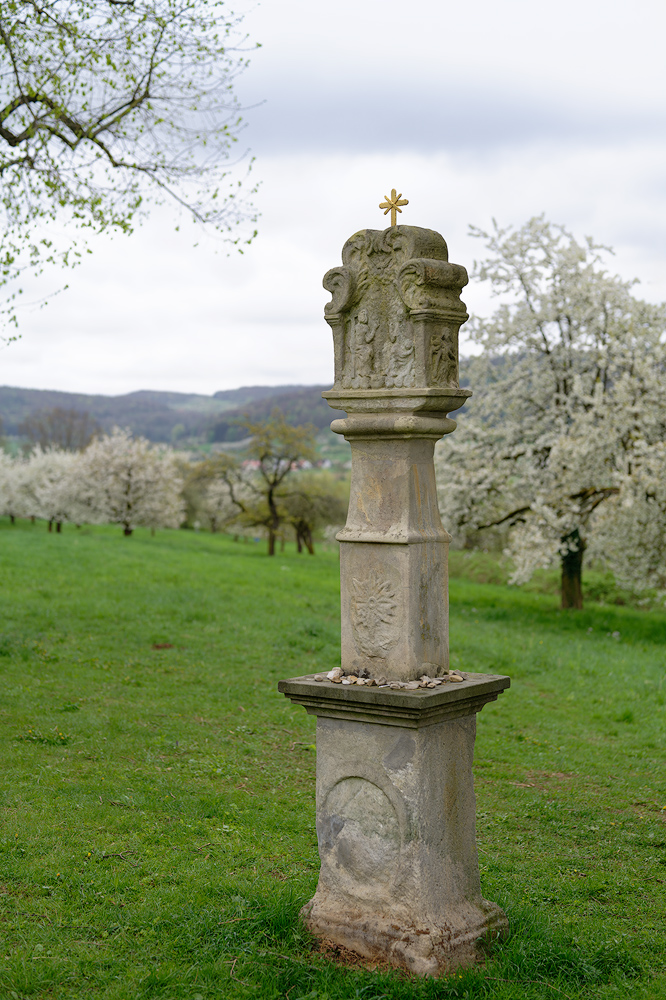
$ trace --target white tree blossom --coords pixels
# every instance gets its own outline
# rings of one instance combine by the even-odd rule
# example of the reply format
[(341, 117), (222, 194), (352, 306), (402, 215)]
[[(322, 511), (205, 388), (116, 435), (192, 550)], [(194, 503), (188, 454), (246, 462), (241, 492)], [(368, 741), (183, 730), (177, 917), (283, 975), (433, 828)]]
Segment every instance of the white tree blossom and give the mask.
[(23, 516), (25, 503), (23, 489), (23, 479), (26, 463), (21, 457), (13, 458), (4, 451), (0, 451), (0, 514), (10, 517), (12, 522), (18, 517)]
[(44, 448), (36, 447), (23, 467), (19, 489), (23, 497), (22, 506), (24, 515), (42, 518), (48, 522), (49, 530), (54, 522), (59, 532), (62, 522), (73, 521), (80, 522), (85, 519), (86, 512), (85, 505), (81, 502), (78, 473), (81, 462), (81, 455), (56, 448)]
[[(562, 561), (563, 606), (580, 606), (582, 556), (608, 501), (616, 511), (638, 466), (635, 458), (666, 437), (666, 354), (663, 338), (666, 322), (666, 308), (642, 302), (632, 295), (632, 284), (608, 274), (603, 267), (604, 249), (588, 239), (581, 245), (568, 232), (537, 217), (518, 230), (474, 231), (487, 242), (490, 258), (476, 268), (476, 275), (505, 298), (490, 320), (472, 319), (472, 334), (484, 351), (468, 365), (475, 396), (457, 431), (439, 447), (437, 461), (443, 519), (461, 544), (483, 528), (510, 528), (509, 551), (515, 562), (514, 583), (527, 580), (536, 567)], [(638, 561), (631, 562), (634, 586), (646, 585)], [(604, 556), (615, 570), (621, 555), (609, 547)]]
[(631, 464), (619, 477), (620, 486), (617, 495), (596, 514), (591, 543), (592, 555), (606, 560), (610, 564), (619, 583), (629, 588), (635, 588), (638, 581), (644, 587), (666, 592), (666, 443), (662, 441), (649, 445), (639, 440), (632, 451)]
[(116, 428), (112, 433), (91, 443), (83, 455), (81, 471), (81, 494), (92, 510), (95, 518), (105, 523), (114, 523), (122, 526), (126, 535), (130, 535), (136, 526), (178, 528), (183, 519), (185, 506), (182, 494), (183, 484), (175, 453), (169, 448), (152, 446), (145, 438), (133, 438), (129, 431)]
[(201, 499), (200, 509), (206, 518), (213, 532), (237, 519), (238, 515), (238, 508), (232, 501), (229, 487), (225, 481), (217, 479), (210, 483), (206, 488)]

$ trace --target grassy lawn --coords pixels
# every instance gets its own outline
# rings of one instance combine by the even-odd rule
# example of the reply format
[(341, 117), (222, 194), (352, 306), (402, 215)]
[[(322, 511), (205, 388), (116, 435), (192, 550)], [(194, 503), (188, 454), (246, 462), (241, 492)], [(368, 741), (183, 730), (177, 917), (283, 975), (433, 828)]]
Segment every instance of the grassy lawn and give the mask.
[(333, 667), (339, 657), (339, 580), (336, 554), (264, 556), (264, 546), (189, 532), (137, 533), (125, 540), (118, 529), (66, 527), (62, 535), (47, 535), (43, 524), (0, 522), (0, 997), (87, 1000), (257, 998), (290, 1000), (483, 998), (666, 998), (666, 614), (627, 607), (590, 606), (584, 613), (561, 613), (554, 596), (456, 578), (451, 584), (451, 642), (455, 667), (511, 674), (512, 688), (480, 714), (475, 770), (478, 805), (478, 839), (484, 894), (506, 907), (513, 931), (485, 967), (444, 980), (422, 981), (379, 969), (349, 968), (322, 952), (299, 927), (295, 915), (317, 886), (318, 860), (314, 821), (314, 719), (276, 693), (278, 678)]

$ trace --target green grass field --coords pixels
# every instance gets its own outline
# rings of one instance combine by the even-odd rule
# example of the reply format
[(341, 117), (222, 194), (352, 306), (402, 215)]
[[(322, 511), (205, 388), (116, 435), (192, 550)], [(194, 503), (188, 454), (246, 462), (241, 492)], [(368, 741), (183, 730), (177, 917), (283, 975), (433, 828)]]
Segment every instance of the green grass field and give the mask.
[(512, 688), (480, 714), (475, 770), (478, 805), (478, 840), (484, 894), (505, 906), (513, 930), (484, 966), (447, 979), (422, 981), (379, 969), (347, 968), (333, 955), (323, 954), (299, 927), (296, 913), (316, 888), (318, 860), (314, 822), (314, 719), (276, 693), (278, 678), (335, 666), (339, 655), (339, 579), (336, 553), (264, 555), (264, 546), (184, 531), (122, 537), (119, 529), (66, 527), (62, 535), (47, 535), (43, 524), (0, 522), (0, 758), (0, 997), (110, 1000), (246, 998), (302, 1000), (484, 998), (503, 1000), (666, 997), (666, 614), (625, 607), (591, 606), (582, 613), (560, 613), (554, 596), (454, 578), (451, 585), (451, 642), (455, 667), (511, 674)]

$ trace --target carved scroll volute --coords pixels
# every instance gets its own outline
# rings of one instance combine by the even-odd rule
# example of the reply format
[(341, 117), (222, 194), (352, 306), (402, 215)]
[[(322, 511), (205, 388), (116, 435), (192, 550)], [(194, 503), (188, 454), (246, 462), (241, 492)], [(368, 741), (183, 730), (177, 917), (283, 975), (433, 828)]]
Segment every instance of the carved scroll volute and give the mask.
[(462, 266), (439, 260), (415, 259), (404, 264), (399, 273), (399, 284), (402, 297), (410, 310), (419, 310), (435, 309), (439, 311), (450, 310), (460, 317), (461, 324), (468, 318), (464, 304), (460, 299), (460, 292), (468, 282), (467, 270)]
[(332, 300), (324, 306), (325, 317), (332, 330), (334, 346), (335, 385), (339, 384), (342, 378), (345, 356), (345, 328), (344, 313), (348, 310), (354, 296), (356, 284), (353, 273), (345, 266), (330, 269), (323, 278), (323, 287), (332, 294)]
[(325, 317), (328, 321), (336, 315), (341, 313), (349, 308), (355, 291), (355, 282), (353, 273), (346, 267), (341, 266), (330, 269), (323, 278), (323, 287), (332, 294), (332, 300), (324, 306)]
[(461, 289), (468, 283), (466, 268), (437, 259), (414, 259), (409, 261), (400, 269), (398, 280), (401, 295), (409, 310), (415, 337), (418, 374), (428, 386), (458, 386), (458, 337), (460, 326), (469, 318), (460, 296)]

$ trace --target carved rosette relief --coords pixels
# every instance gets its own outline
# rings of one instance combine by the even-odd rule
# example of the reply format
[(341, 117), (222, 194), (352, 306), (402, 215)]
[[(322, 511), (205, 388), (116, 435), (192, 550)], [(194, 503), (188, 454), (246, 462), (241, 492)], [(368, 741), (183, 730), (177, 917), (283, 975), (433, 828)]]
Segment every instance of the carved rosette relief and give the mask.
[(369, 390), (438, 386), (458, 386), (457, 340), (459, 327), (468, 318), (459, 293), (467, 282), (466, 269), (448, 262), (448, 251), (444, 239), (433, 231), (407, 226), (395, 226), (384, 231), (364, 230), (348, 240), (343, 249), (343, 266), (329, 270), (324, 279), (324, 287), (332, 293), (332, 301), (325, 306), (326, 318), (333, 330), (335, 349), (335, 389)]
[(399, 620), (395, 589), (392, 583), (384, 578), (376, 571), (372, 571), (366, 579), (353, 578), (350, 603), (352, 630), (355, 642), (360, 651), (367, 656), (385, 658), (399, 639)]

